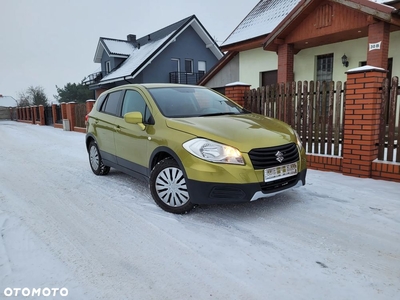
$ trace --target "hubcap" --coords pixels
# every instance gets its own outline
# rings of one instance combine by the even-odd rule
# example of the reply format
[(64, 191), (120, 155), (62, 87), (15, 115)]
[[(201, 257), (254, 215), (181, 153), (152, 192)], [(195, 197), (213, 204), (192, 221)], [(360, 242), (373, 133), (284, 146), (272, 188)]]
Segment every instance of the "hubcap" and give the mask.
[(92, 146), (91, 146), (89, 154), (90, 163), (93, 169), (96, 170), (98, 169), (99, 165), (99, 157), (97, 149), (94, 145)]
[(156, 179), (156, 186), (155, 184), (156, 191), (160, 199), (166, 204), (173, 207), (179, 207), (183, 205), (188, 202), (189, 196), (185, 180), (183, 173), (180, 169), (174, 167), (170, 167), (163, 170), (159, 173)]

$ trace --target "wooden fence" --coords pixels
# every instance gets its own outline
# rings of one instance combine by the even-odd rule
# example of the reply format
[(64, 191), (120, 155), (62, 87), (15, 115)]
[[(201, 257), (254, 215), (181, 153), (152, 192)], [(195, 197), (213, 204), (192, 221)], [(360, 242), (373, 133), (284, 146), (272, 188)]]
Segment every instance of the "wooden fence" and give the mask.
[(303, 145), (308, 153), (341, 156), (341, 143), (343, 136), (344, 122), (345, 85), (340, 82), (305, 82), (291, 82), (284, 84), (271, 85), (251, 90), (245, 93), (244, 100), (244, 107), (250, 111), (262, 114), (266, 116), (278, 119), (289, 124), (297, 131), (301, 138)]
[(392, 77), (391, 83), (389, 79), (385, 79), (382, 88), (382, 94), (381, 111), (379, 133), (378, 156), (378, 160), (392, 162), (396, 162), (400, 163), (400, 124), (400, 88), (398, 87), (399, 81), (398, 77)]

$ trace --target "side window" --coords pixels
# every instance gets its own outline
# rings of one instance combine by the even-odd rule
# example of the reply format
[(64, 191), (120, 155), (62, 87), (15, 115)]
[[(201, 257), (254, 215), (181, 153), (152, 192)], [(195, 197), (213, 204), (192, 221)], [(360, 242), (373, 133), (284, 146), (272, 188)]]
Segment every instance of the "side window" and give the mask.
[(118, 91), (116, 92), (110, 93), (101, 106), (100, 111), (105, 113), (115, 115), (119, 115), (120, 107), (122, 92), (123, 91)]
[(96, 103), (96, 107), (98, 111), (101, 111), (101, 109), (105, 99), (106, 99), (106, 95), (102, 95), (102, 96), (98, 98)]
[(151, 115), (143, 97), (137, 92), (132, 90), (127, 90), (125, 94), (125, 95), (122, 107), (122, 116), (129, 112), (141, 112), (145, 123), (149, 123), (149, 119)]

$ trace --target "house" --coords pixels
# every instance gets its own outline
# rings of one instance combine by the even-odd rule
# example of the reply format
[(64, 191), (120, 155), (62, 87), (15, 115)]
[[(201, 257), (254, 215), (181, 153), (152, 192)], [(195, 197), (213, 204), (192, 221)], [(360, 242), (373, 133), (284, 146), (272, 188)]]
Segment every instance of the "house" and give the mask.
[(299, 81), (346, 81), (346, 70), (365, 65), (370, 65), (388, 70), (388, 76), (400, 74), (400, 1), (392, 1), (378, 0), (374, 1), (364, 0), (261, 0), (250, 12), (221, 45), (221, 50), (225, 52), (225, 57), (203, 77), (199, 84), (218, 89), (234, 81), (245, 82), (254, 88), (280, 82)]
[(14, 107), (18, 106), (17, 100), (15, 99), (11, 96), (4, 96), (0, 94), (0, 107), (5, 107), (9, 108), (10, 107)]
[(196, 84), (205, 73), (222, 58), (223, 54), (216, 43), (194, 14), (187, 18), (137, 39), (135, 34), (129, 34), (126, 40), (122, 40), (100, 37), (93, 62), (101, 64), (101, 71), (91, 74), (83, 80), (83, 84), (88, 85), (90, 89), (95, 90), (96, 99), (101, 92), (110, 88), (129, 83), (173, 83)]

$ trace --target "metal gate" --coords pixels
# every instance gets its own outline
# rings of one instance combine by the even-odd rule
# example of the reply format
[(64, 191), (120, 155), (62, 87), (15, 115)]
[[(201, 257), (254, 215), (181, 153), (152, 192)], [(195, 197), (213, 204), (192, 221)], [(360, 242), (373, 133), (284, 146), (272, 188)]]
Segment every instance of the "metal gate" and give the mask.
[(52, 108), (51, 106), (45, 106), (44, 109), (45, 125), (53, 125), (53, 121)]

